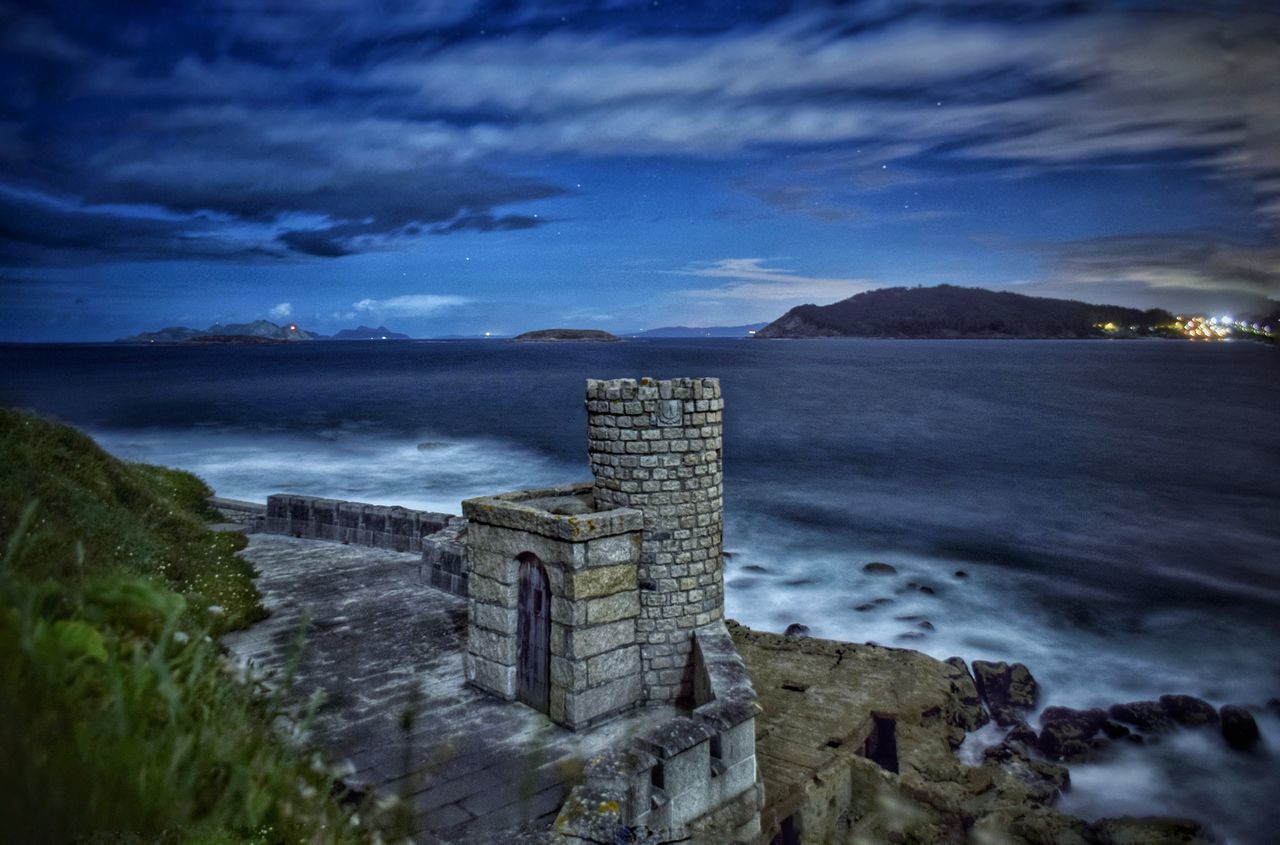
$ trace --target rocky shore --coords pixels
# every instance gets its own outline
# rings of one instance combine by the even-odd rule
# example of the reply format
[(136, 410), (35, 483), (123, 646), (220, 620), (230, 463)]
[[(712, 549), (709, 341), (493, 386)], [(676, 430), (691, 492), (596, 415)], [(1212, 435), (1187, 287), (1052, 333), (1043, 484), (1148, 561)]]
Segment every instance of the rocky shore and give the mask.
[[(729, 629), (754, 681), (764, 713), (758, 718), (758, 755), (768, 803), (784, 830), (793, 830), (801, 842), (994, 843), (1053, 843), (1057, 845), (1138, 845), (1142, 843), (1209, 843), (1217, 841), (1205, 825), (1192, 819), (1161, 817), (1119, 817), (1088, 822), (1056, 810), (1053, 805), (1070, 786), (1070, 770), (1062, 763), (1084, 748), (1100, 754), (1107, 743), (1192, 726), (1217, 725), (1229, 742), (1249, 743), (1251, 719), (1241, 715), (1242, 708), (1223, 707), (1221, 712), (1190, 696), (1164, 696), (1160, 701), (1123, 704), (1102, 712), (1046, 708), (1038, 732), (1025, 719), (1039, 703), (1040, 691), (1032, 673), (1024, 665), (974, 661), (971, 669), (961, 657), (940, 661), (911, 650), (754, 631), (733, 623)], [(1010, 728), (1001, 741), (986, 749), (978, 766), (968, 765), (955, 754), (970, 733), (994, 720)], [(867, 718), (871, 714), (867, 729), (817, 742)], [(864, 734), (867, 739), (851, 748), (847, 740)], [(799, 747), (807, 744), (820, 750), (801, 755)]]

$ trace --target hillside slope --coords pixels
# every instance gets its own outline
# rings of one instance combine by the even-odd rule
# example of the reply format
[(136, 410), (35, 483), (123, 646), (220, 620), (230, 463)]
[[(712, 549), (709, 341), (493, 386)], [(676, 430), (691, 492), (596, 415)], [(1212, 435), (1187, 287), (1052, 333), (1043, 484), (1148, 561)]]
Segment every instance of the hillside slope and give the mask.
[(1158, 309), (1144, 310), (1024, 295), (1010, 292), (942, 285), (934, 287), (889, 288), (866, 292), (826, 306), (800, 305), (757, 332), (756, 337), (776, 338), (805, 337), (992, 338), (1082, 338), (1107, 336), (1101, 326), (1110, 323), (1125, 330), (1136, 325), (1140, 334), (1172, 321), (1172, 315)]

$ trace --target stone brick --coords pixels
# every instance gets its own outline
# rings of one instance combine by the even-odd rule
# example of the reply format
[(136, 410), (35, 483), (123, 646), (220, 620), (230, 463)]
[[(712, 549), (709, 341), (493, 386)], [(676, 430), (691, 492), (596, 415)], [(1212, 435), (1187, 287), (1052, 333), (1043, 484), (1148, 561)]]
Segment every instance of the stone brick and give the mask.
[[(579, 627), (565, 633), (565, 644), (562, 653), (569, 658), (580, 660), (636, 642), (636, 622), (632, 617), (613, 622), (590, 627)], [(553, 650), (555, 645), (553, 627)]]
[(592, 657), (587, 662), (587, 674), (589, 685), (593, 687), (621, 678), (637, 674), (640, 670), (640, 654), (638, 646), (628, 646)]
[(631, 675), (598, 687), (592, 688), (580, 693), (567, 693), (565, 699), (566, 722), (571, 726), (581, 726), (600, 719), (604, 716), (620, 712), (629, 709), (639, 702), (641, 694), (641, 680), (639, 675)]
[(585, 622), (592, 625), (615, 621), (624, 618), (637, 616), (640, 611), (638, 594), (634, 590), (600, 598), (586, 600), (586, 617)]

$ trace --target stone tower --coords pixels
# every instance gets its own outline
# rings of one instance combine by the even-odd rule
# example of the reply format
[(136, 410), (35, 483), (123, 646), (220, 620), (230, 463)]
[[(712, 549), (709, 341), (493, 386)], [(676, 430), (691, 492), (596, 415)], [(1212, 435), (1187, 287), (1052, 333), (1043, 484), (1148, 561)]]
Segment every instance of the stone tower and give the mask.
[(690, 697), (693, 691), (692, 631), (723, 618), (722, 501), (722, 397), (718, 378), (657, 380), (643, 379), (588, 380), (586, 405), (588, 414), (589, 458), (594, 479), (593, 492), (597, 508), (631, 508), (643, 512), (643, 531), (638, 570), (640, 612), (636, 624), (642, 668), (643, 700), (660, 703)]

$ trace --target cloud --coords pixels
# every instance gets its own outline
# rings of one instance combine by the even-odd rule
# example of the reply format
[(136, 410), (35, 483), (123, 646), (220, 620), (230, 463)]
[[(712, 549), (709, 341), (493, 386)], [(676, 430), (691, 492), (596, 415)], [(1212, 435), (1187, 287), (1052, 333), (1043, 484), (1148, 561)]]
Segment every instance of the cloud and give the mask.
[(293, 308), (290, 302), (283, 302), (268, 310), (268, 316), (274, 320), (283, 319), (291, 316), (293, 312)]
[(1206, 235), (1181, 234), (1111, 237), (1038, 245), (1031, 248), (1045, 257), (1049, 269), (1043, 281), (1029, 286), (1029, 292), (1097, 299), (1108, 296), (1122, 304), (1160, 305), (1188, 311), (1211, 310), (1227, 306), (1244, 309), (1259, 307), (1268, 298), (1280, 298), (1280, 246), (1272, 244), (1249, 244)]
[[(866, 168), (866, 158), (930, 157), (967, 170), (1121, 166), (1165, 156), (1252, 190), (1258, 215), (1280, 226), (1280, 104), (1273, 87), (1280, 74), (1280, 17), (1245, 3), (1225, 14), (1187, 4), (1164, 10), (1031, 2), (947, 5), (904, 0), (780, 12), (761, 9), (717, 22), (710, 13), (653, 10), (569, 15), (557, 4), (409, 2), (376, 16), (355, 3), (263, 4), (212, 1), (210, 14), (180, 14), (164, 4), (125, 16), (52, 6), (11, 11), (1, 39), (12, 73), (0, 94), (0, 167), (10, 185), (102, 209), (90, 218), (64, 211), (75, 238), (45, 234), (6, 215), (6, 236), (30, 262), (224, 256), (265, 260), (331, 258), (394, 247), (422, 233), (478, 233), (532, 228), (545, 220), (506, 207), (561, 196), (561, 185), (518, 173), (531, 159), (675, 156), (718, 160), (788, 153), (797, 159), (862, 148), (865, 157), (835, 166), (850, 187), (871, 190), (891, 174)], [(793, 212), (840, 220), (840, 204), (777, 184), (761, 198)], [(147, 206), (181, 218), (159, 222), (134, 212)]]
[(739, 300), (775, 303), (832, 302), (881, 286), (868, 280), (849, 278), (826, 278), (801, 275), (792, 271), (763, 266), (768, 259), (754, 258), (728, 258), (702, 265), (696, 265), (674, 272), (678, 274), (728, 280), (726, 284), (711, 288), (702, 288), (679, 291), (681, 296), (703, 300)]
[(443, 310), (467, 304), (470, 300), (465, 297), (453, 295), (416, 294), (399, 296), (381, 300), (371, 299), (363, 299), (353, 304), (353, 309), (357, 312), (374, 314), (378, 316), (417, 317), (433, 316)]

